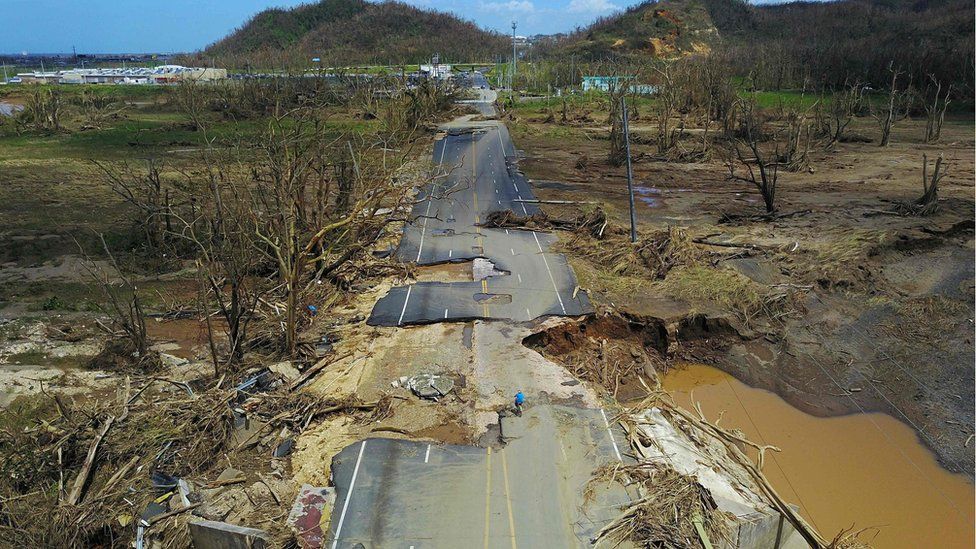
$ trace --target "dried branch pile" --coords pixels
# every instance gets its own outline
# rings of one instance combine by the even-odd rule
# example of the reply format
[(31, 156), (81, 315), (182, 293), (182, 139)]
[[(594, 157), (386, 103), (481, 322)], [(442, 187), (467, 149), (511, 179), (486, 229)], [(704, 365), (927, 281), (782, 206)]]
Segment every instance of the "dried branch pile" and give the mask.
[(690, 265), (699, 262), (706, 254), (687, 234), (685, 230), (673, 226), (642, 236), (637, 243), (632, 244), (627, 241), (626, 231), (617, 226), (607, 226), (606, 220), (595, 235), (593, 230), (598, 226), (598, 218), (586, 220), (579, 225), (580, 229), (567, 245), (570, 249), (614, 275), (639, 277), (647, 279), (664, 279), (672, 268), (682, 265)]
[(695, 527), (701, 526), (713, 542), (726, 537), (725, 524), (710, 493), (691, 477), (679, 473), (674, 469), (658, 463), (644, 463), (630, 466), (617, 466), (605, 471), (602, 476), (626, 478), (628, 483), (638, 488), (641, 498), (633, 502), (617, 517), (603, 527), (597, 535), (597, 545), (607, 541), (613, 546), (628, 540), (638, 547), (675, 548), (702, 547), (702, 540)]
[[(281, 440), (281, 432), (298, 434), (314, 421), (332, 414), (354, 413), (365, 421), (390, 415), (394, 401), (388, 398), (372, 404), (356, 400), (332, 401), (304, 393), (293, 393), (284, 385), (269, 393), (248, 395), (234, 389), (222, 388), (220, 383), (196, 391), (189, 385), (160, 378), (148, 378), (140, 389), (130, 389), (128, 382), (115, 399), (103, 399), (72, 407), (57, 396), (0, 411), (0, 533), (0, 547), (80, 547), (124, 545), (135, 538), (140, 518), (154, 500), (163, 506), (163, 513), (146, 520), (145, 533), (167, 546), (186, 546), (188, 513), (207, 502), (205, 494), (195, 490), (244, 481), (215, 481), (227, 464), (267, 462), (253, 469), (267, 469), (273, 447)], [(161, 486), (160, 479), (186, 479), (193, 488), (185, 502), (175, 487)], [(246, 436), (235, 430), (235, 417), (243, 414), (259, 425)], [(255, 507), (254, 512), (281, 518), (280, 502), (274, 510)], [(271, 523), (266, 529), (284, 531), (283, 523)]]

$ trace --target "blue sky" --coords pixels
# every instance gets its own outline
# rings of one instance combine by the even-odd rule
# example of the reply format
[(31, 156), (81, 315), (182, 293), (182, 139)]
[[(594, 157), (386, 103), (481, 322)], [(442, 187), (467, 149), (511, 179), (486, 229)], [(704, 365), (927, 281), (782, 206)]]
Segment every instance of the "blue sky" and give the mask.
[[(298, 5), (302, 0), (0, 0), (0, 12), (3, 22), (0, 32), (0, 53), (39, 53), (70, 52), (73, 45), (80, 52), (172, 52), (197, 50), (218, 39), (242, 24), (252, 15), (268, 7)], [(484, 27), (509, 32), (511, 19), (519, 20), (518, 34), (550, 33), (568, 31), (637, 2), (633, 0), (405, 0), (416, 6), (453, 12)]]

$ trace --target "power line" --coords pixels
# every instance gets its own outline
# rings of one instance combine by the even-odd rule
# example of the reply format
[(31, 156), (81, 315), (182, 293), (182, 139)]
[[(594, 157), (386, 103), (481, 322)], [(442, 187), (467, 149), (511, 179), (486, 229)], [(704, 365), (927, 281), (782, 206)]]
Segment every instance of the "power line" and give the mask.
[[(924, 429), (917, 424), (900, 408), (878, 389), (877, 384), (856, 369), (850, 370), (860, 377), (864, 383), (870, 385), (875, 392), (925, 439), (934, 448), (941, 448)], [(863, 333), (852, 324), (849, 327), (860, 334), (860, 341), (885, 356), (902, 371), (922, 387), (931, 393), (935, 393), (935, 390), (929, 387), (913, 376), (905, 367), (898, 363), (880, 348), (874, 345), (867, 340)], [(945, 451), (943, 457), (958, 471), (970, 478), (973, 477), (957, 463), (949, 454)], [(850, 398), (850, 392), (838, 385), (838, 388)], [(815, 298), (823, 304), (819, 297), (814, 294)], [(813, 354), (807, 353), (813, 359)]]
[[(888, 443), (898, 451), (904, 459), (916, 469), (922, 478), (962, 517), (962, 512), (946, 494), (928, 478), (918, 465), (906, 454), (899, 445), (895, 443), (884, 429), (883, 430), (874, 419), (832, 375), (828, 371), (824, 365), (813, 354), (805, 353), (818, 366), (821, 371), (851, 402), (872, 424), (882, 435), (886, 439)], [(786, 327), (782, 320), (776, 319), (785, 331)]]

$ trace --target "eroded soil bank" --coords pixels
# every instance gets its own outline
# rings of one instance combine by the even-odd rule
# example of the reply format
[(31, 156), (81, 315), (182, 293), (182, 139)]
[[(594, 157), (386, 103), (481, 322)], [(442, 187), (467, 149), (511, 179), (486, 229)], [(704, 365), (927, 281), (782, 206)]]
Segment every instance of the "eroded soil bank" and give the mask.
[(878, 529), (873, 546), (890, 548), (943, 547), (974, 547), (973, 527), (974, 517), (973, 484), (963, 475), (946, 472), (908, 426), (885, 414), (875, 413), (819, 418), (797, 410), (772, 392), (747, 386), (725, 372), (706, 365), (688, 364), (670, 370), (662, 379), (663, 387), (672, 394), (677, 404), (690, 409), (698, 402), (706, 416), (713, 421), (721, 417), (721, 426), (739, 428), (750, 440), (779, 447), (783, 452), (767, 452), (764, 472), (783, 497), (800, 506), (802, 515), (827, 535), (854, 525), (858, 529), (870, 527)]
[[(631, 245), (625, 235), (629, 221), (625, 170), (607, 164), (608, 143), (592, 136), (605, 135), (602, 115), (566, 125), (546, 121), (528, 109), (518, 109), (512, 135), (526, 151), (520, 166), (532, 180), (549, 216), (552, 228), (563, 235), (563, 250), (595, 305), (633, 317), (670, 319), (700, 313), (733, 321), (741, 337), (670, 347), (668, 356), (714, 365), (753, 386), (771, 390), (802, 411), (821, 417), (881, 411), (914, 429), (947, 469), (973, 475), (974, 395), (974, 306), (973, 135), (971, 119), (947, 122), (942, 142), (924, 143), (924, 120), (904, 120), (887, 148), (874, 143), (847, 143), (810, 149), (809, 169), (779, 174), (777, 216), (763, 219), (757, 190), (729, 179), (721, 143), (714, 143), (711, 157), (695, 162), (653, 161), (654, 120), (633, 125), (639, 243)], [(919, 197), (923, 154), (930, 160), (941, 154), (952, 168), (940, 186), (939, 210), (926, 217), (892, 214), (894, 206)], [(868, 118), (854, 120), (851, 131), (873, 138), (877, 132)], [(591, 227), (578, 223), (597, 208), (607, 215)]]

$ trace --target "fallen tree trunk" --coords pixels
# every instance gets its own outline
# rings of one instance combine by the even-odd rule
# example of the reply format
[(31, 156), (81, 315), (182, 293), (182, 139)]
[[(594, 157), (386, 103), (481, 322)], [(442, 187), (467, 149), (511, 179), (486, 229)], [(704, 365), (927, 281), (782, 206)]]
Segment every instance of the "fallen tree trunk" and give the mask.
[(97, 434), (90, 447), (85, 461), (74, 483), (67, 500), (67, 504), (74, 505), (79, 503), (83, 497), (84, 489), (87, 483), (92, 470), (99, 446), (109, 430), (112, 426), (115, 420), (114, 416), (109, 415), (101, 431)]

